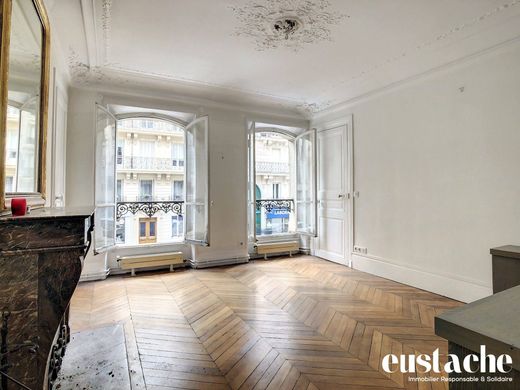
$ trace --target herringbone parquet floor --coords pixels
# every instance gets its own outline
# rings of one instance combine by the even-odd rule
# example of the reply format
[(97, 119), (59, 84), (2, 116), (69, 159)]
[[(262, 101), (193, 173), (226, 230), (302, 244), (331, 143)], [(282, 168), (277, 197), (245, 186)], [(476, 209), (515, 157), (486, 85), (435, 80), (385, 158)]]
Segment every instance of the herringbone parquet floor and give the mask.
[(435, 315), (460, 303), (443, 297), (309, 256), (252, 262), (244, 265), (203, 270), (188, 270), (171, 273), (142, 274), (135, 277), (112, 277), (104, 281), (80, 284), (74, 296), (71, 307), (71, 326), (73, 331), (88, 329), (115, 322), (124, 322), (133, 389), (353, 389), (447, 389), (445, 382), (421, 382), (409, 380), (409, 374), (386, 374), (381, 368), (381, 357), (387, 354), (430, 353), (438, 347), (446, 355), (447, 343), (433, 333), (433, 319)]

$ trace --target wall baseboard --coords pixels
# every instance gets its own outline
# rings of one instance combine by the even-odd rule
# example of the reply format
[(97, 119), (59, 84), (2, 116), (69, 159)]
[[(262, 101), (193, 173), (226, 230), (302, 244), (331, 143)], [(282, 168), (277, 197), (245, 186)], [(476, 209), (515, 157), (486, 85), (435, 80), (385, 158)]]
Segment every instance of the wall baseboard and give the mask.
[(357, 254), (352, 254), (353, 263), (352, 267), (357, 270), (365, 272), (441, 295), (467, 303), (492, 295), (492, 288), (469, 281), (442, 275), (432, 273), (422, 270), (414, 269), (401, 265), (393, 263), (385, 259), (379, 258), (372, 256), (364, 256)]
[(81, 276), (79, 282), (97, 281), (106, 279), (110, 273), (110, 269), (106, 269), (105, 271), (93, 273), (86, 274)]

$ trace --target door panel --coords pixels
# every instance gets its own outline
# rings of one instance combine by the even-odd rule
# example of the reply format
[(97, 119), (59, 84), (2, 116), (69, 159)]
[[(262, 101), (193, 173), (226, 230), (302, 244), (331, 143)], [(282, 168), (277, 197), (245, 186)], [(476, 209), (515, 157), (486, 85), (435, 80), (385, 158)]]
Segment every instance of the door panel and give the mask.
[(316, 253), (320, 257), (343, 264), (348, 265), (348, 238), (351, 234), (348, 230), (347, 216), (349, 199), (348, 192), (347, 152), (347, 125), (341, 125), (318, 132), (318, 200), (319, 204), (318, 211), (319, 226)]

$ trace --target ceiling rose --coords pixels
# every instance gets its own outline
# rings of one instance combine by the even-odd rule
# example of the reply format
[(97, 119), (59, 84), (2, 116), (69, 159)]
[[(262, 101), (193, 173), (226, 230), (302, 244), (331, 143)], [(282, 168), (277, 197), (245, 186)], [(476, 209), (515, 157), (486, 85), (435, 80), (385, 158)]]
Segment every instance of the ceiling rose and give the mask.
[(326, 0), (258, 0), (250, 2), (243, 6), (234, 6), (230, 7), (241, 24), (235, 28), (234, 35), (249, 38), (256, 44), (256, 49), (261, 51), (283, 47), (298, 51), (306, 45), (327, 41), (333, 41), (330, 27), (338, 24), (348, 16), (332, 10), (330, 2)]

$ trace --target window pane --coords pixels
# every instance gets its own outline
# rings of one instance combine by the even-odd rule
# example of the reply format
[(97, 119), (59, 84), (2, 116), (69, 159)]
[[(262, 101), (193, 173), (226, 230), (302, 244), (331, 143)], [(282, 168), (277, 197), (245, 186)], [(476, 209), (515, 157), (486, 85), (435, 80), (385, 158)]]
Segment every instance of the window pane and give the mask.
[(140, 222), (140, 237), (146, 237), (146, 222)]
[(315, 135), (315, 131), (309, 131), (296, 139), (296, 158), (297, 162), (296, 177), (296, 197), (297, 219), (297, 230), (303, 233), (315, 234), (315, 209), (316, 205), (315, 198), (315, 153), (314, 149)]
[(156, 235), (156, 222), (152, 221), (150, 221), (149, 224), (150, 225), (149, 232), (149, 236), (152, 237)]
[[(250, 210), (250, 219), (255, 215), (255, 235), (268, 235), (294, 232), (296, 228), (294, 209), (294, 184), (295, 178), (293, 160), (294, 162), (295, 145), (293, 140), (279, 133), (271, 131), (255, 132), (254, 143), (254, 151), (255, 161), (254, 166), (249, 168), (254, 170), (250, 175), (254, 175), (256, 185), (255, 190), (256, 203), (252, 214)], [(285, 199), (285, 202), (275, 202), (271, 200)], [(250, 188), (250, 198), (253, 192)]]
[(35, 110), (22, 110), (20, 117), (19, 151), (19, 155), (24, 157), (18, 159), (18, 169), (17, 192), (35, 192), (37, 188), (36, 175), (38, 165), (37, 134), (36, 114)]
[(17, 175), (17, 166), (18, 146), (19, 132), (20, 110), (9, 105), (7, 109), (6, 148), (7, 153), (5, 163), (6, 174), (5, 191), (8, 192), (15, 192), (16, 188), (14, 179)]
[(115, 120), (107, 113), (98, 106), (96, 141), (96, 205), (113, 203), (115, 199), (115, 184), (114, 180), (115, 166)]
[(208, 120), (206, 116), (197, 120), (186, 129), (186, 184), (186, 239), (203, 244), (207, 244), (208, 222), (207, 214), (208, 196), (208, 152), (207, 154)]
[(121, 202), (123, 198), (122, 191), (122, 180), (118, 179), (120, 180), (117, 180), (116, 191), (116, 200), (119, 202)]
[(116, 155), (115, 146), (116, 142), (115, 135), (115, 130), (116, 123), (114, 118), (98, 105), (96, 108), (96, 134), (95, 175), (95, 201), (96, 205), (95, 218), (95, 247), (96, 251), (115, 245), (115, 204), (116, 190), (115, 173)]
[(182, 181), (176, 181), (178, 180), (174, 181), (173, 190), (173, 200), (182, 200), (184, 196), (184, 182)]
[(153, 199), (153, 180), (141, 180), (140, 183), (140, 190), (139, 197), (141, 201), (152, 201)]
[(96, 248), (100, 249), (104, 248), (115, 245), (115, 218), (114, 207), (110, 206), (102, 207), (97, 206), (95, 213), (95, 230), (94, 228)]

